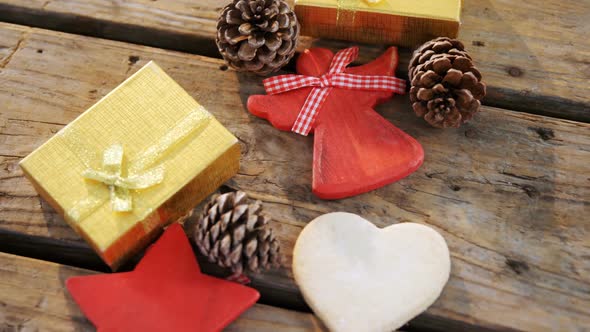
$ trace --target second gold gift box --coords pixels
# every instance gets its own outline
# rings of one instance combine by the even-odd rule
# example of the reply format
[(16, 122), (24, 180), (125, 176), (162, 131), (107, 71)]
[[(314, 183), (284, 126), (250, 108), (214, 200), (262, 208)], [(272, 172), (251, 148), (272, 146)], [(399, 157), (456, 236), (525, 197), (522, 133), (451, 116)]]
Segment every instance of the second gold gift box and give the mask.
[(442, 36), (454, 38), (458, 35), (460, 24), (461, 0), (425, 0), (419, 1), (397, 0), (295, 0), (295, 12), (301, 25), (301, 34), (316, 37), (339, 39), (365, 43), (392, 44), (398, 46), (414, 47), (434, 38)]

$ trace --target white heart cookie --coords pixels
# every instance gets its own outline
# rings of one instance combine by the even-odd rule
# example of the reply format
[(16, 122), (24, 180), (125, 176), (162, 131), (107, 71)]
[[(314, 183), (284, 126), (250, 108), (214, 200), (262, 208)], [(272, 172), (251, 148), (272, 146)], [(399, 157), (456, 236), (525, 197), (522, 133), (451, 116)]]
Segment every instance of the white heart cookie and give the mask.
[(301, 233), (294, 248), (293, 267), (294, 276), (307, 303), (332, 331), (344, 331), (359, 332), (395, 330), (428, 308), (439, 296), (450, 275), (450, 256), (445, 240), (438, 232), (427, 226), (415, 223), (400, 223), (381, 229), (356, 214), (337, 212), (320, 216), (307, 225)]

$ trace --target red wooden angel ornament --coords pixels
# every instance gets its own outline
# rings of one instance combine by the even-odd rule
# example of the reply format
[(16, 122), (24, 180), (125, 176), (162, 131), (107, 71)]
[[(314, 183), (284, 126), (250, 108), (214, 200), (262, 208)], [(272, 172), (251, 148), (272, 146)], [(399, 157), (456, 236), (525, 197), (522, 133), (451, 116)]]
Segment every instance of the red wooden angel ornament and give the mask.
[(301, 54), (297, 62), (297, 75), (282, 75), (265, 79), (264, 84), (267, 95), (255, 95), (248, 98), (248, 110), (255, 115), (269, 120), (274, 127), (286, 131), (290, 130), (305, 136), (310, 132), (314, 132), (314, 144), (312, 190), (314, 194), (323, 199), (336, 199), (348, 197), (369, 191), (399, 180), (417, 170), (423, 162), (424, 155), (422, 145), (375, 112), (374, 106), (391, 98), (394, 93), (405, 94), (405, 81), (393, 76), (398, 63), (397, 49), (393, 46), (375, 60), (362, 66), (345, 68), (358, 57), (358, 48), (354, 47), (339, 51), (335, 56), (329, 49), (312, 48)]

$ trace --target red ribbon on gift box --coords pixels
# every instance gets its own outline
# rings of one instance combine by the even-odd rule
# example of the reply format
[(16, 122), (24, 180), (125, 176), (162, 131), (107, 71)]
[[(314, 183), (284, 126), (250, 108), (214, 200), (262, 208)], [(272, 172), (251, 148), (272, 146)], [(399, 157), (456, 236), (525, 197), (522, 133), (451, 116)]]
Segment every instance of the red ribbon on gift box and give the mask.
[(404, 94), (406, 87), (405, 80), (390, 76), (366, 75), (357, 75), (344, 73), (345, 67), (358, 58), (358, 47), (352, 47), (340, 51), (335, 55), (330, 65), (328, 73), (319, 77), (302, 75), (281, 75), (265, 79), (263, 82), (266, 92), (270, 95), (277, 94), (306, 87), (314, 87), (306, 99), (291, 130), (296, 133), (307, 136), (312, 128), (314, 122), (321, 107), (325, 101), (332, 87), (355, 90), (365, 90), (393, 92), (399, 94)]

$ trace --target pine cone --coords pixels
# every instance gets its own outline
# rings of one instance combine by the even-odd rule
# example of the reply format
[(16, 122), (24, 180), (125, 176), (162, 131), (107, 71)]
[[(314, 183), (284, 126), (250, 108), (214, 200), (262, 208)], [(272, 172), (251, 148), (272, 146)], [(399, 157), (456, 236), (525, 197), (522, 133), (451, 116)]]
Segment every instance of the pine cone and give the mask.
[(252, 204), (247, 203), (248, 199), (246, 193), (238, 191), (224, 194), (214, 197), (205, 207), (195, 226), (193, 239), (202, 254), (206, 256), (210, 261), (224, 268), (230, 268), (235, 275), (241, 274), (246, 270), (254, 272), (280, 266), (279, 243), (268, 224), (270, 218), (260, 215), (262, 205), (258, 200)]
[(295, 14), (286, 2), (279, 0), (234, 0), (224, 8), (218, 20), (216, 41), (219, 51), (227, 62), (237, 70), (254, 72), (260, 75), (265, 75), (278, 70), (288, 62), (294, 54), (296, 44), (299, 34), (299, 26)]
[(466, 52), (463, 44), (458, 40), (441, 37), (425, 43), (415, 51), (409, 65), (409, 77), (411, 82), (410, 97), (414, 111), (418, 116), (422, 117), (433, 126), (438, 128), (457, 127), (471, 119), (475, 113), (479, 110), (481, 105), (480, 100), (486, 95), (486, 85), (481, 81), (482, 75), (473, 64), (471, 56)]

